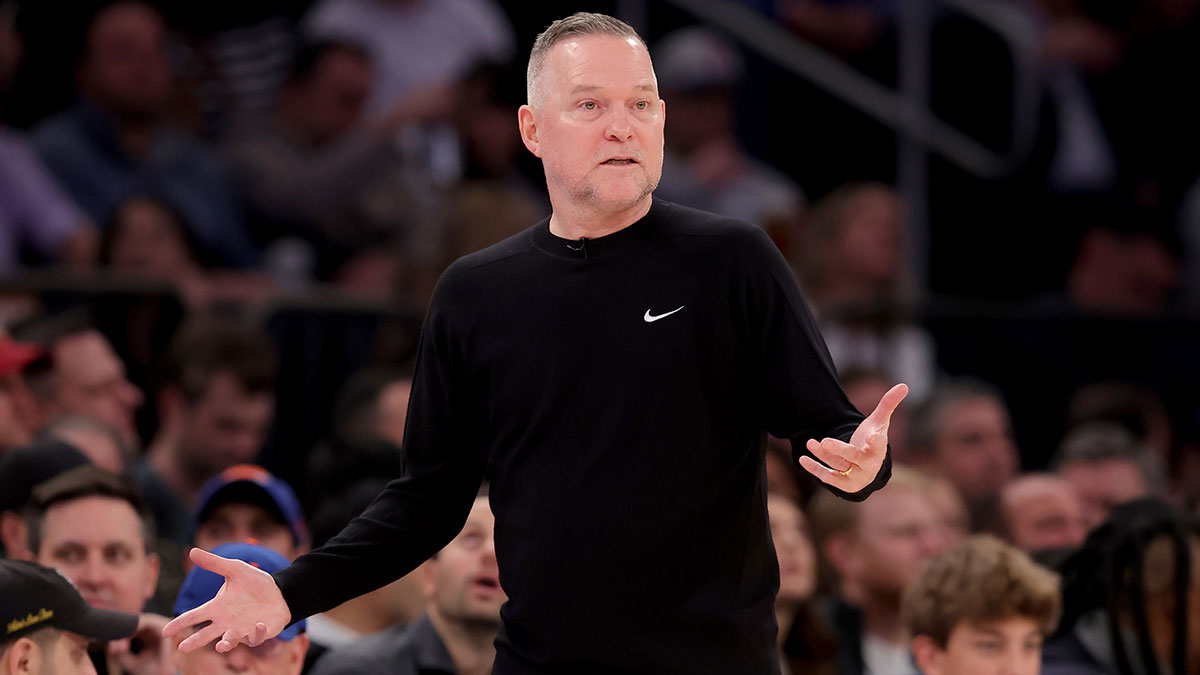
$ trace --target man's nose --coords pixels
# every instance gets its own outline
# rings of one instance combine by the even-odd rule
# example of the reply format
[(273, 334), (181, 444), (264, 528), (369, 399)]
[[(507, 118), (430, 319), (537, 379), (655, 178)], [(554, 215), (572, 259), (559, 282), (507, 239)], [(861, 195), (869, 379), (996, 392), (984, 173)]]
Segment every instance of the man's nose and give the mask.
[(607, 115), (607, 122), (605, 128), (606, 137), (613, 140), (626, 141), (632, 137), (632, 127), (630, 123), (629, 114), (628, 110), (623, 106), (614, 106)]
[(104, 585), (108, 579), (107, 568), (98, 556), (87, 556), (83, 563), (79, 567), (77, 572), (78, 578), (75, 582), (82, 586), (97, 587)]

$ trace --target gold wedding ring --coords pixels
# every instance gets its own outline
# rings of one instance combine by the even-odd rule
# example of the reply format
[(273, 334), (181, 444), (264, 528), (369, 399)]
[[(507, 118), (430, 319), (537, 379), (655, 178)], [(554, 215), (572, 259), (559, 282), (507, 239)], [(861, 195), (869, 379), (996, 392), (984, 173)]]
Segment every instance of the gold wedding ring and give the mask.
[(844, 477), (849, 476), (853, 469), (853, 465), (850, 466), (850, 467), (843, 471), (836, 472), (838, 473)]

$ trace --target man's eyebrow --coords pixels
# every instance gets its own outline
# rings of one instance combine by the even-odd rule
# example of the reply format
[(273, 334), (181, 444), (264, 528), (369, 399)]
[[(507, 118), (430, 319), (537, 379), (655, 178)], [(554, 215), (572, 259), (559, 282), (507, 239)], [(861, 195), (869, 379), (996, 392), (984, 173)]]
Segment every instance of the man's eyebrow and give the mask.
[[(585, 92), (601, 90), (603, 87), (598, 85), (580, 84), (573, 87), (570, 91), (571, 94), (575, 94)], [(647, 91), (655, 94), (657, 91), (656, 87), (652, 84), (648, 83), (643, 83), (633, 87), (637, 90)]]

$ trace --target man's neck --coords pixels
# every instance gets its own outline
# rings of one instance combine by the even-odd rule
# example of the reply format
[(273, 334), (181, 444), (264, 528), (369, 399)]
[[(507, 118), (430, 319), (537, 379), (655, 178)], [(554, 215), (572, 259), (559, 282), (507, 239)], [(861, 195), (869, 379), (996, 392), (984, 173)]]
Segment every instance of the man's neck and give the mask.
[(496, 635), (496, 628), (479, 624), (470, 624), (449, 620), (442, 616), (433, 605), (428, 610), (429, 617), (455, 665), (459, 675), (490, 675), (495, 658), (494, 642)]
[(883, 641), (894, 644), (902, 644), (906, 638), (900, 619), (898, 607), (886, 602), (866, 602), (862, 607), (864, 633), (869, 634)]
[(584, 237), (593, 239), (617, 232), (635, 223), (647, 214), (652, 204), (652, 196), (648, 194), (645, 198), (630, 206), (616, 211), (605, 211), (567, 204), (557, 203), (552, 199), (553, 212), (550, 220), (549, 227), (551, 233), (563, 239), (576, 240)]
[(178, 445), (169, 432), (162, 432), (149, 449), (147, 460), (151, 468), (162, 482), (178, 497), (183, 504), (193, 504), (205, 481), (191, 477), (177, 457)]

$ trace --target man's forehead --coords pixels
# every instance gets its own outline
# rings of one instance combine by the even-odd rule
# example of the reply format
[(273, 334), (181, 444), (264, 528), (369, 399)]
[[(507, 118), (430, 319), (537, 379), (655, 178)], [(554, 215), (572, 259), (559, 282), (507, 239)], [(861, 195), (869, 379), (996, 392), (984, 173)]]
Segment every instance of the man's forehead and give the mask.
[(606, 75), (613, 75), (613, 66), (624, 66), (638, 77), (637, 84), (654, 86), (655, 78), (651, 61), (645, 46), (636, 39), (610, 35), (584, 35), (567, 38), (554, 45), (547, 54), (547, 65), (558, 70), (556, 75), (571, 86), (579, 84), (599, 84), (599, 82), (579, 82), (589, 77), (596, 78)]

